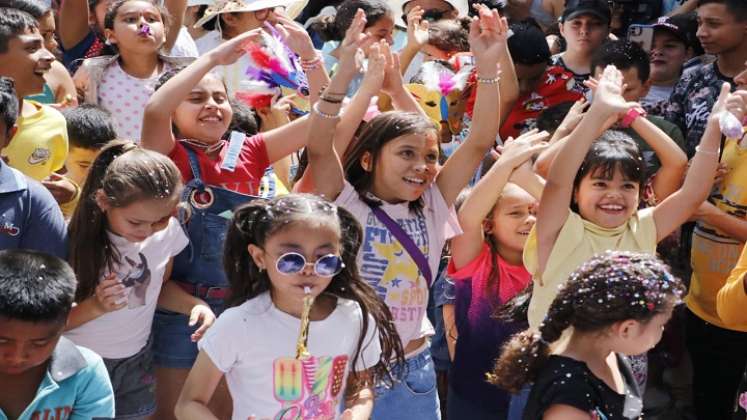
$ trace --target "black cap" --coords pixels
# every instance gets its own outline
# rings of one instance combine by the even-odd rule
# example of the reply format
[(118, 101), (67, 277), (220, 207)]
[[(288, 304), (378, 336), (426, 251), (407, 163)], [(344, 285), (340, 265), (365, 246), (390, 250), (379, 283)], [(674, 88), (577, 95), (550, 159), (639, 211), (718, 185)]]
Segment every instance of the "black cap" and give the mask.
[(683, 15), (676, 15), (669, 17), (660, 17), (653, 25), (656, 30), (665, 30), (671, 33), (687, 46), (690, 44), (690, 37), (687, 28), (687, 17)]
[(604, 0), (569, 0), (561, 17), (561, 22), (564, 22), (582, 15), (592, 15), (602, 20), (605, 24), (609, 24), (611, 19), (611, 12), (608, 2)]

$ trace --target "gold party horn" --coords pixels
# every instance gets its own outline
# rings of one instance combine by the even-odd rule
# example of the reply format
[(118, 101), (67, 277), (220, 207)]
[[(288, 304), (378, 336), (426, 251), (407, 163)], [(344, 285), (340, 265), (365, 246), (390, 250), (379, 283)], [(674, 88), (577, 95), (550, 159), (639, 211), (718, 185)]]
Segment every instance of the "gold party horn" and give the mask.
[(303, 300), (303, 308), (301, 316), (301, 326), (297, 343), (296, 359), (302, 360), (310, 357), (311, 356), (307, 349), (310, 311), (315, 299), (311, 294), (311, 290), (308, 286), (304, 287), (305, 296)]

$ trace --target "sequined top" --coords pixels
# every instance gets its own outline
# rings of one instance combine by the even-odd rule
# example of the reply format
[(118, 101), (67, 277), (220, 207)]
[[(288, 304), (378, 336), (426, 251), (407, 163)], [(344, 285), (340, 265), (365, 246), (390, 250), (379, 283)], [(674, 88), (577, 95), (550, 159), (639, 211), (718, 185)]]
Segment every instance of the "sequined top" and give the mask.
[(543, 418), (543, 414), (550, 406), (558, 404), (571, 406), (590, 414), (592, 419), (609, 420), (637, 419), (641, 418), (643, 406), (640, 390), (633, 376), (630, 365), (626, 357), (618, 355), (618, 365), (625, 384), (625, 394), (619, 394), (591, 372), (586, 363), (563, 356), (553, 355), (543, 367), (533, 385), (523, 416), (523, 420), (539, 420)]

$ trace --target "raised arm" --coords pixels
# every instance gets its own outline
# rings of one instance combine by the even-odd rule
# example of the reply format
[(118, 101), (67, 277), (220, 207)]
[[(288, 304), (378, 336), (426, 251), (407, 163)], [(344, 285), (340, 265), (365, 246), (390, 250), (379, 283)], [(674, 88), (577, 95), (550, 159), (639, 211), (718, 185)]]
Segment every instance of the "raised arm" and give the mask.
[(474, 18), (470, 25), (469, 37), (471, 49), (475, 57), (477, 76), (476, 97), (473, 122), (469, 133), (465, 141), (447, 161), (438, 176), (436, 181), (439, 189), (448, 204), (451, 205), (472, 176), (487, 151), (494, 145), (499, 127), (499, 120), (495, 108), (500, 100), (498, 85), (499, 70), (498, 61), (507, 37), (508, 24), (505, 18), (500, 17), (498, 12), (481, 5), (476, 5), (480, 18)]
[(69, 50), (76, 46), (81, 41), (82, 41), (91, 30), (89, 26), (89, 9), (87, 0), (66, 0), (61, 2), (59, 17), (61, 23), (57, 29), (61, 45), (65, 50)]
[(184, 22), (184, 16), (187, 6), (186, 0), (164, 0), (163, 4), (167, 10), (171, 18), (166, 33), (166, 38), (163, 47), (163, 51), (171, 51), (176, 42)]
[(176, 141), (172, 128), (172, 117), (178, 106), (185, 100), (192, 90), (212, 68), (218, 65), (228, 65), (233, 63), (244, 54), (242, 44), (249, 39), (259, 35), (259, 30), (254, 30), (242, 34), (220, 45), (199, 58), (169, 80), (151, 96), (145, 108), (141, 140), (141, 146), (168, 155), (173, 149)]
[(621, 114), (637, 104), (626, 102), (621, 95), (622, 89), (622, 74), (613, 66), (607, 66), (597, 88), (592, 105), (568, 139), (564, 141), (550, 167), (538, 212), (536, 227), (538, 246), (538, 271), (542, 272), (557, 237), (568, 216), (568, 209), (570, 205), (573, 191), (573, 181), (592, 143), (596, 140), (601, 129), (606, 121)]
[(659, 201), (664, 199), (676, 191), (681, 185), (683, 175), (687, 167), (687, 156), (683, 150), (665, 133), (650, 121), (648, 119), (639, 117), (634, 120), (630, 127), (653, 149), (662, 165), (656, 174), (653, 183), (653, 187), (655, 195)]
[(708, 118), (707, 126), (696, 151), (684, 182), (681, 188), (654, 208), (654, 216), (657, 232), (657, 241), (660, 241), (688, 219), (707, 198), (712, 186), (712, 182), (703, 182), (703, 180), (713, 180), (718, 164), (721, 135), (719, 124), (719, 117), (721, 113), (734, 109), (744, 110), (744, 99), (739, 93), (729, 94), (730, 87), (729, 83), (723, 83), (719, 96)]
[(460, 208), (458, 215), (463, 234), (452, 239), (451, 248), (452, 258), (457, 270), (467, 265), (479, 255), (484, 242), (484, 233), (483, 224), (498, 200), (513, 171), (547, 146), (544, 142), (550, 135), (546, 132), (538, 133), (535, 129), (507, 143), (498, 159), (487, 173), (476, 185)]
[(427, 20), (423, 20), (424, 9), (420, 6), (414, 6), (407, 15), (407, 43), (400, 53), (400, 63), (401, 65), (400, 74), (404, 76), (407, 71), (409, 66), (416, 55), (420, 52), (421, 48), (427, 44), (429, 39), (429, 31), (428, 33), (429, 24)]
[[(349, 85), (353, 78), (359, 71), (362, 53), (359, 49), (359, 45), (368, 37), (362, 32), (366, 22), (364, 12), (359, 8), (338, 50), (340, 54), (340, 66), (310, 116), (309, 141), (306, 149), (309, 161), (304, 177), (311, 176), (314, 192), (331, 200), (335, 199), (342, 190), (344, 183), (344, 175), (342, 165), (334, 147), (334, 135), (339, 118), (340, 106)], [(378, 45), (374, 44), (371, 48), (370, 55), (380, 54)], [(299, 184), (303, 185), (303, 179)]]
[(312, 40), (305, 29), (299, 24), (283, 14), (277, 14), (277, 22), (276, 27), (282, 36), (287, 45), (297, 54), (304, 65), (304, 71), (307, 77), (309, 86), (309, 101), (312, 105), (318, 101), (321, 89), (329, 84), (330, 79), (324, 66), (322, 58), (314, 48)]

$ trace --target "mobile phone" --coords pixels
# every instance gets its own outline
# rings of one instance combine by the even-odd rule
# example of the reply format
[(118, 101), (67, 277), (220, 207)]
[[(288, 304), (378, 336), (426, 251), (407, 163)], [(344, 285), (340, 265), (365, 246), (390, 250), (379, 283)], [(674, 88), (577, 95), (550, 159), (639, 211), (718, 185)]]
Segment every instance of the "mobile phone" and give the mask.
[(653, 25), (631, 24), (628, 29), (627, 36), (628, 41), (638, 44), (641, 48), (647, 52), (650, 52), (652, 48), (654, 32), (654, 28)]

